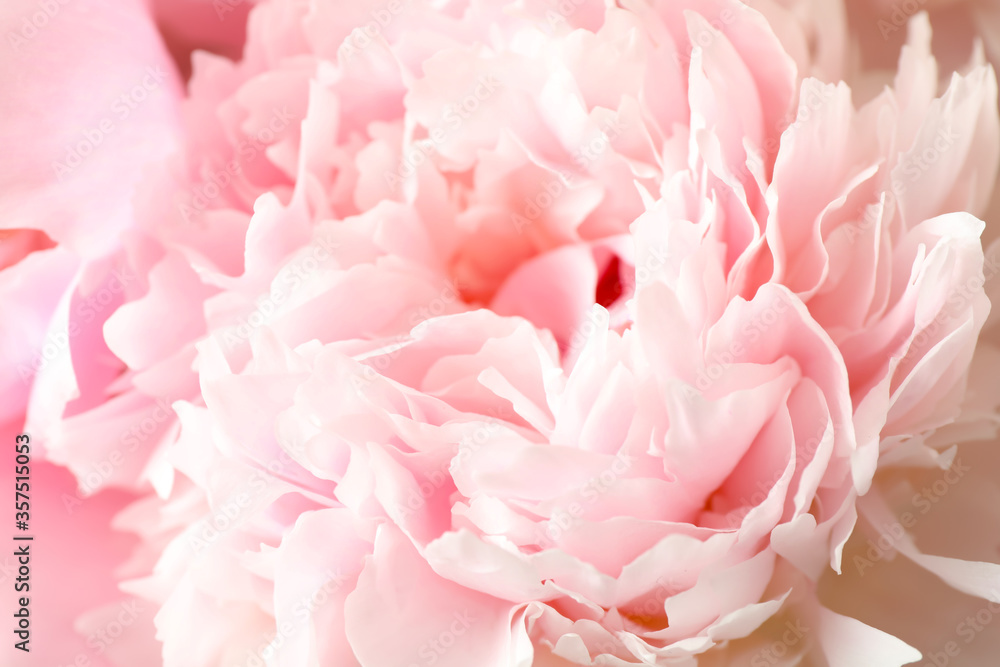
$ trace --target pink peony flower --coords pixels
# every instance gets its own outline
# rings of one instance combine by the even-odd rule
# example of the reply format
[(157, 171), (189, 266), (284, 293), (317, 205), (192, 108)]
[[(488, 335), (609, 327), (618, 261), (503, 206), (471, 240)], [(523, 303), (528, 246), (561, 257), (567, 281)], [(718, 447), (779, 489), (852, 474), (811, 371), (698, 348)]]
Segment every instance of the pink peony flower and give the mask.
[(130, 187), (139, 179), (144, 165), (173, 151), (174, 106), (181, 91), (143, 2), (38, 3), (14, 0), (0, 10), (4, 55), (0, 62), (0, 81), (5, 91), (0, 106), (0, 136), (5, 146), (0, 162), (0, 330), (0, 437), (5, 453), (0, 482), (9, 503), (15, 491), (14, 443), (31, 414), (29, 482), (31, 547), (26, 581), (13, 545), (0, 556), (0, 613), (12, 620), (22, 597), (29, 599), (30, 629), (26, 654), (13, 646), (25, 638), (14, 634), (15, 620), (6, 625), (2, 664), (86, 665), (108, 667), (121, 659), (132, 664), (154, 664), (160, 651), (153, 636), (156, 606), (122, 593), (119, 582), (137, 573), (122, 568), (139, 540), (112, 528), (113, 519), (138, 496), (118, 489), (87, 495), (87, 477), (114, 466), (85, 449), (75, 454), (88, 464), (78, 478), (45, 459), (55, 454), (43, 432), (76, 411), (86, 411), (105, 400), (104, 388), (124, 368), (103, 343), (101, 325), (127, 295), (140, 295), (122, 257), (119, 235), (134, 225)]
[[(155, 17), (176, 58), (200, 44), (233, 56), (249, 9), (242, 59), (195, 50), (185, 97), (171, 71), (141, 105), (126, 85), (129, 131), (107, 132), (106, 166), (55, 171), (9, 197), (19, 230), (4, 274), (53, 281), (52, 296), (36, 317), (80, 326), (63, 363), (44, 370), (10, 411), (44, 442), (46, 456), (78, 476), (81, 497), (117, 488), (144, 495), (115, 520), (141, 538), (122, 589), (155, 608), (156, 645), (142, 635), (107, 658), (128, 665), (161, 648), (164, 667), (231, 665), (703, 665), (748, 664), (904, 665), (936, 645), (834, 589), (862, 578), (860, 541), (895, 524), (889, 552), (965, 594), (995, 601), (1000, 572), (985, 539), (964, 539), (950, 552), (931, 524), (905, 525), (906, 497), (933, 470), (960, 473), (953, 445), (992, 437), (996, 424), (998, 352), (978, 339), (990, 312), (981, 234), (1000, 155), (996, 75), (978, 56), (940, 91), (927, 16), (914, 17), (890, 87), (872, 86), (883, 75), (854, 67), (840, 3), (705, 1), (701, 2), (339, 3), (265, 0), (219, 17), (217, 30), (193, 23), (198, 3), (132, 5), (124, 24), (145, 35)], [(64, 202), (84, 193), (95, 207), (71, 219), (45, 196), (51, 186)], [(954, 502), (955, 516), (996, 487), (982, 479), (982, 490)], [(139, 41), (130, 62), (164, 57)], [(45, 259), (66, 272), (42, 279)], [(100, 626), (96, 611), (80, 627)]]

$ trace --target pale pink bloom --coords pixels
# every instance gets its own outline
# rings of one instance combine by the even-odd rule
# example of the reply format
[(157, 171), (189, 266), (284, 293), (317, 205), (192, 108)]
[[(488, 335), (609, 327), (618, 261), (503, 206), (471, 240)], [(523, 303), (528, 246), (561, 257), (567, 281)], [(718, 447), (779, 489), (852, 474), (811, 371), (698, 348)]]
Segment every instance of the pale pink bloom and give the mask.
[[(155, 606), (123, 594), (119, 581), (136, 573), (120, 569), (138, 540), (112, 529), (113, 518), (137, 496), (114, 490), (94, 495), (96, 470), (113, 471), (104, 441), (63, 453), (54, 438), (64, 417), (105, 402), (109, 384), (124, 368), (103, 343), (102, 324), (127, 295), (141, 295), (140, 285), (119, 273), (124, 267), (123, 235), (135, 225), (131, 187), (141, 178), (144, 165), (172, 151), (179, 85), (143, 2), (40, 2), (13, 0), (0, 9), (0, 33), (2, 37), (0, 123), (0, 288), (0, 436), (5, 454), (0, 483), (12, 501), (15, 487), (14, 437), (27, 431), (31, 446), (29, 496), (30, 582), (16, 582), (21, 564), (12, 547), (0, 558), (0, 579), (6, 592), (0, 606), (9, 621), (21, 596), (29, 598), (31, 636), (28, 654), (15, 649), (11, 622), (5, 633), (4, 664), (28, 663), (109, 667), (114, 659), (130, 664), (153, 664), (159, 651), (154, 641)], [(50, 462), (61, 456), (79, 462), (75, 476)], [(15, 583), (28, 583), (30, 588), (15, 591)]]
[[(995, 178), (1000, 147), (993, 70), (977, 61), (940, 92), (927, 21), (915, 18), (892, 88), (851, 94), (840, 5), (734, 1), (513, 3), (304, 3), (270, 0), (250, 10), (241, 61), (197, 51), (178, 130), (173, 75), (128, 144), (109, 145), (109, 165), (69, 180), (96, 208), (68, 224), (37, 193), (12, 203), (61, 246), (29, 254), (9, 271), (67, 247), (87, 260), (58, 315), (71, 322), (98, 290), (127, 282), (88, 322), (67, 363), (36, 381), (29, 414), (52, 459), (69, 466), (89, 491), (114, 486), (154, 492), (119, 516), (117, 525), (142, 536), (125, 589), (158, 607), (155, 624), (165, 666), (312, 665), (751, 664), (782, 641), (784, 662), (893, 666), (920, 658), (879, 616), (849, 618), (815, 582), (840, 570), (857, 520), (877, 526), (895, 469), (947, 464), (950, 444), (992, 434), (999, 399), (985, 378), (998, 367), (995, 353), (975, 342), (987, 319), (980, 220)], [(230, 24), (204, 34), (187, 26), (200, 9), (187, 2), (155, 10), (177, 58), (197, 44), (232, 50), (239, 40)], [(926, 556), (910, 544), (900, 553), (965, 592), (983, 596), (997, 566)], [(122, 463), (88, 481), (100, 464), (124, 449)], [(136, 144), (152, 162), (139, 177)], [(149, 31), (149, 18), (136, 6), (135, 21)]]
[[(2, 9), (2, 30), (9, 52), (0, 65), (0, 80), (5, 90), (0, 134), (6, 147), (0, 160), (0, 227), (43, 232), (56, 246), (47, 250), (42, 247), (0, 272), (5, 308), (2, 330), (5, 358), (12, 362), (2, 367), (5, 405), (22, 424), (27, 408), (28, 428), (54, 460), (64, 463), (77, 458), (76, 472), (81, 478), (118, 443), (102, 436), (73, 451), (59, 451), (60, 419), (104, 403), (111, 384), (125, 368), (107, 349), (101, 326), (119, 304), (144, 292), (142, 282), (129, 266), (130, 233), (136, 221), (132, 190), (148, 164), (169, 154), (175, 147), (179, 83), (142, 2), (99, 2), (47, 5), (47, 12), (34, 2), (11, 2)], [(64, 66), (54, 69), (52, 59), (56, 54)], [(108, 34), (122, 34), (128, 38), (107, 39)], [(8, 235), (3, 245), (17, 243)]]

